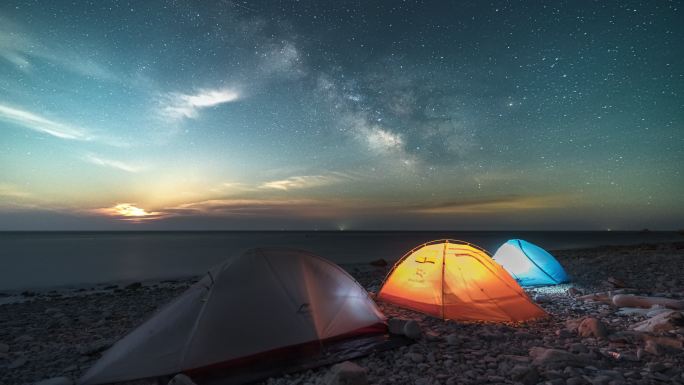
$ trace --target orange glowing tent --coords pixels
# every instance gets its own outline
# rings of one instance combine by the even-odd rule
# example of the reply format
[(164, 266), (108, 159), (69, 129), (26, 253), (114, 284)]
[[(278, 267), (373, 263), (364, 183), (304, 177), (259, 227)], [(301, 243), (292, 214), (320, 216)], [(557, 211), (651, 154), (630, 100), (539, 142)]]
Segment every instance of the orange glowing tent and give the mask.
[(522, 321), (546, 316), (546, 312), (534, 303), (529, 298), (513, 277), (501, 266), (492, 260), (486, 251), (470, 243), (453, 240), (436, 240), (416, 247), (403, 256), (394, 266), (385, 280), (378, 294), (378, 299), (444, 319), (468, 321)]

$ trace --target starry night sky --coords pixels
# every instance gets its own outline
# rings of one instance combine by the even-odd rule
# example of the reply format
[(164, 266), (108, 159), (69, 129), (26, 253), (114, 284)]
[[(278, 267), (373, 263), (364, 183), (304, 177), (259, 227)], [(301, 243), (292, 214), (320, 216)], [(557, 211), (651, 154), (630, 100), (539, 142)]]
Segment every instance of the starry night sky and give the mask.
[(0, 230), (185, 229), (550, 229), (678, 229), (684, 227), (684, 20), (681, 3), (669, 1), (407, 2), (227, 1), (212, 2), (176, 1), (117, 2), (3, 1), (0, 5)]

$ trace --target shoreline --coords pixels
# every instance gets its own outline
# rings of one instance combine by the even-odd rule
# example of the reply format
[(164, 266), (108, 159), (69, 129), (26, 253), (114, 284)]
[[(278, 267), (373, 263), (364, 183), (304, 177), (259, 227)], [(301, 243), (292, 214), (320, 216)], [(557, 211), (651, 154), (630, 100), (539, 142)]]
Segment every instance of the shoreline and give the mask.
[[(684, 299), (684, 242), (569, 249), (552, 251), (572, 278), (572, 284), (527, 289), (528, 295), (552, 315), (548, 318), (516, 325), (503, 324), (446, 322), (380, 302), (379, 306), (386, 316), (417, 320), (425, 336), (412, 345), (353, 360), (359, 365), (367, 369), (369, 383), (404, 384), (441, 384), (514, 383), (532, 384), (548, 381), (552, 384), (561, 384), (684, 383), (684, 354), (683, 350), (645, 353), (643, 341), (633, 341), (627, 335), (634, 323), (646, 319), (646, 315), (637, 313), (621, 314), (618, 308), (600, 301), (586, 301), (580, 296), (601, 292), (645, 294)], [(30, 384), (47, 378), (65, 376), (75, 379), (97, 359), (101, 353), (164, 304), (189, 287), (198, 277), (123, 283), (103, 283), (89, 287), (38, 290), (22, 297), (23, 301), (0, 305), (0, 376), (2, 384)], [(341, 264), (367, 291), (376, 292), (392, 262), (385, 267), (375, 267), (368, 264)], [(571, 362), (563, 362), (564, 367), (536, 363), (531, 352), (533, 348), (559, 350), (583, 357), (592, 357), (591, 363), (579, 367)], [(583, 317), (591, 317), (600, 321), (616, 338), (581, 337), (567, 325)], [(305, 383), (322, 383), (329, 366), (267, 380), (268, 384)], [(684, 342), (684, 326), (668, 333), (671, 338)], [(627, 288), (616, 288), (609, 280), (626, 284)], [(611, 359), (611, 353), (624, 359)]]

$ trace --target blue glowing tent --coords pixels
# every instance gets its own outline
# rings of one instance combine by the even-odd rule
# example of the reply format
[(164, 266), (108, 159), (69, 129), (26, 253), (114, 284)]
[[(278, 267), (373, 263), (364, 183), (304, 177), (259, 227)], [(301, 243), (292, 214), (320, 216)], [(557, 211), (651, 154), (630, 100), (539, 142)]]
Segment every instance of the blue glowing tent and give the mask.
[(517, 239), (511, 239), (505, 243), (498, 249), (493, 257), (494, 260), (501, 265), (523, 286), (534, 286), (553, 285), (568, 282), (569, 278), (560, 264), (553, 256), (543, 249), (533, 244), (523, 240)]

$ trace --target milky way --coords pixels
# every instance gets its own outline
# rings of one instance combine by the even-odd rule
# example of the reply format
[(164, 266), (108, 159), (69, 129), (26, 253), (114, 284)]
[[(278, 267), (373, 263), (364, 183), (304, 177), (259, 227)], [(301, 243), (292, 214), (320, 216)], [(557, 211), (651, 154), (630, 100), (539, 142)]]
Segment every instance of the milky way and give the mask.
[(642, 229), (675, 229), (683, 227), (684, 101), (684, 31), (681, 3), (664, 1), (524, 2), (372, 2), (172, 1), (82, 3), (5, 1), (0, 6), (0, 229)]

